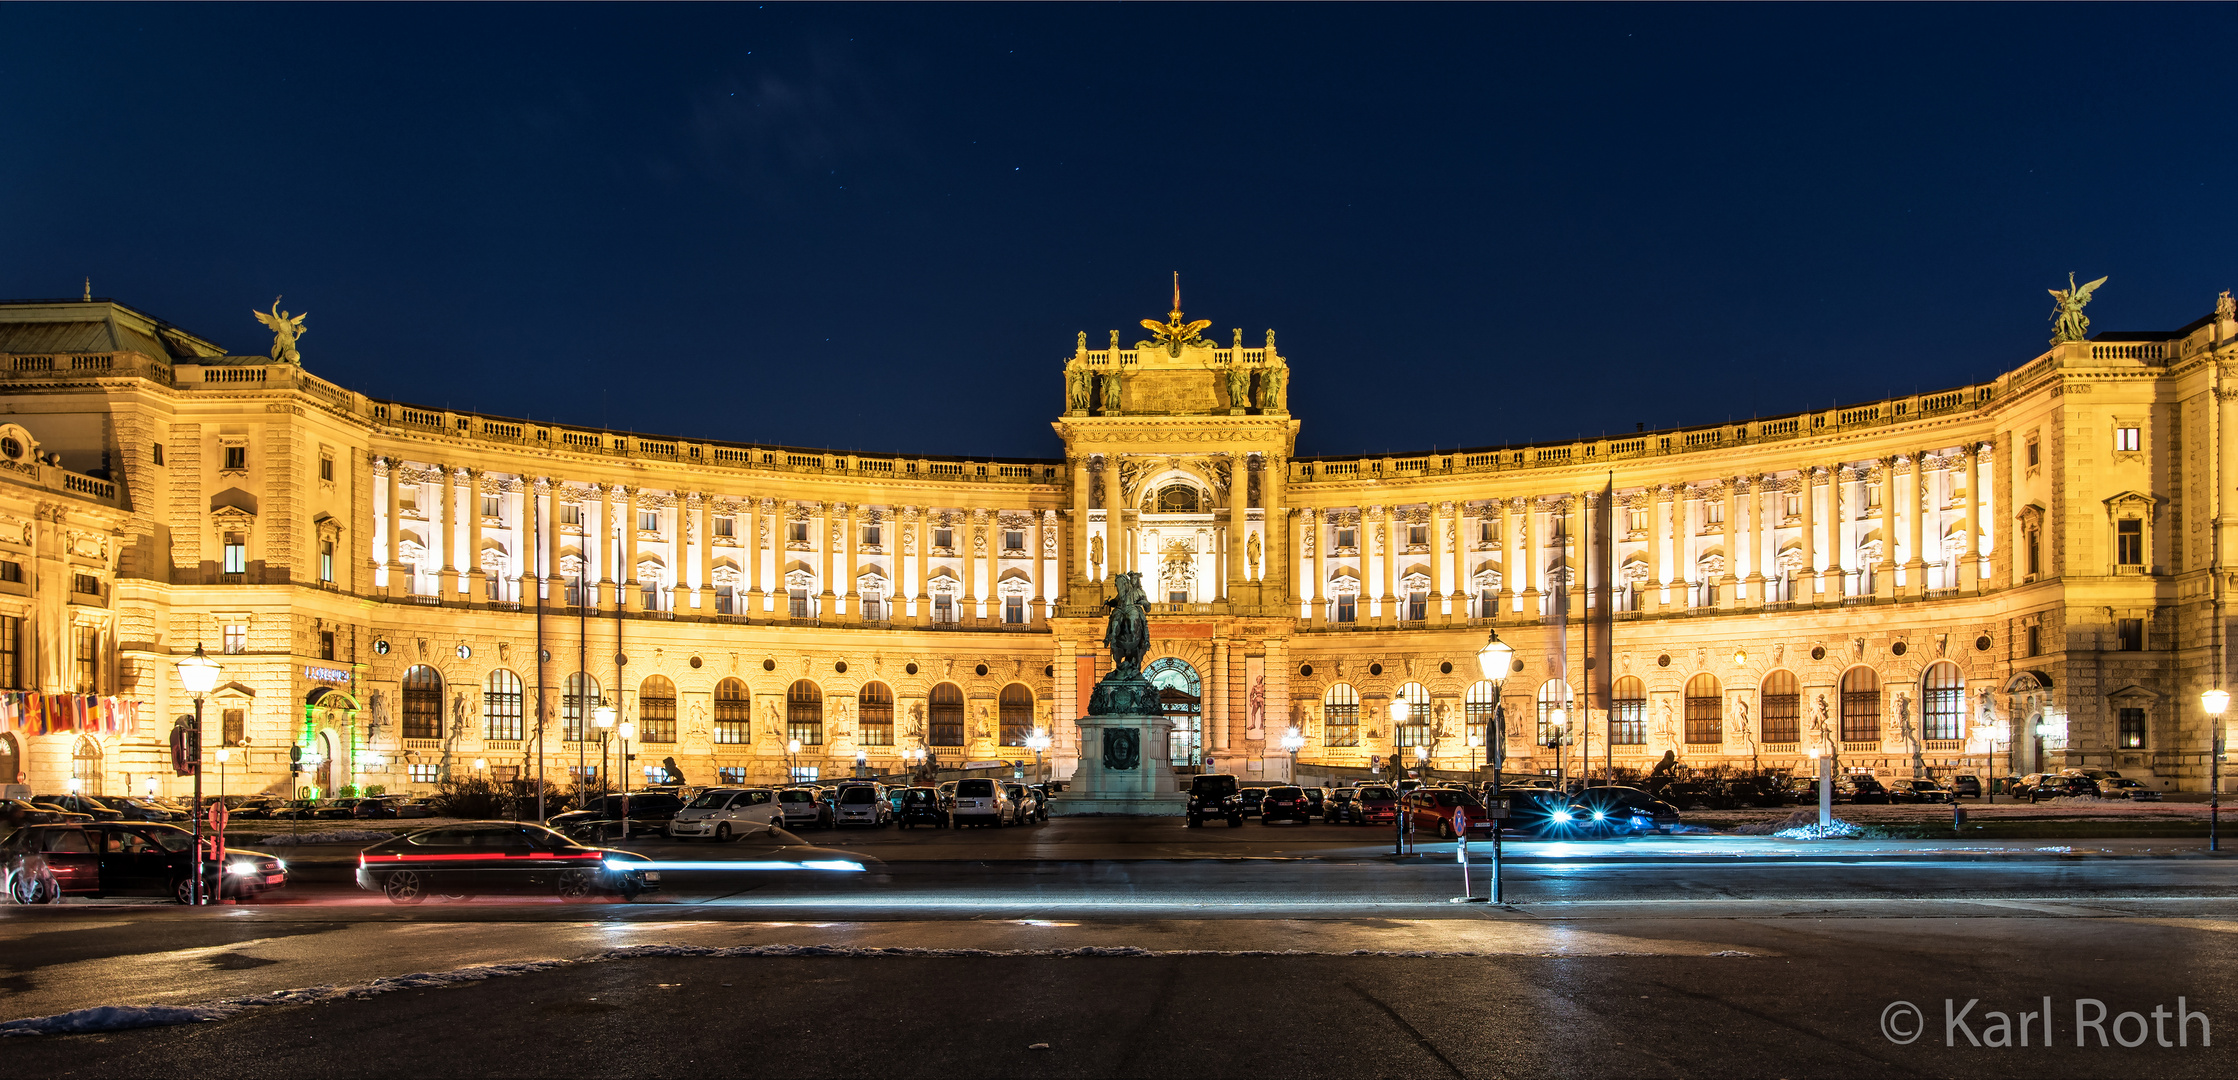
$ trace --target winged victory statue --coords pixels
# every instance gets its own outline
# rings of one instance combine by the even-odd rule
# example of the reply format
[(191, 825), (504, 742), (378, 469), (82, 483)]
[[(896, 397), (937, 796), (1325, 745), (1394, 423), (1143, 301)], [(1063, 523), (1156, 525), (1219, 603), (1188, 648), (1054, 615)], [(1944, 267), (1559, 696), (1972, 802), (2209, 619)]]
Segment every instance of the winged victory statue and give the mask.
[(253, 312), (257, 320), (273, 332), (274, 340), (269, 354), (274, 361), (297, 364), (302, 361), (295, 343), (308, 331), (303, 325), (308, 313), (292, 315), (278, 308), (280, 298), (276, 297), (271, 313), (259, 311)]
[(2090, 322), (2083, 312), (2095, 289), (2107, 281), (2108, 277), (2102, 277), (2079, 287), (2075, 286), (2074, 275), (2070, 272), (2070, 287), (2066, 290), (2051, 289), (2047, 291), (2055, 298), (2056, 307), (2052, 317), (2056, 329), (2050, 344), (2086, 340)]

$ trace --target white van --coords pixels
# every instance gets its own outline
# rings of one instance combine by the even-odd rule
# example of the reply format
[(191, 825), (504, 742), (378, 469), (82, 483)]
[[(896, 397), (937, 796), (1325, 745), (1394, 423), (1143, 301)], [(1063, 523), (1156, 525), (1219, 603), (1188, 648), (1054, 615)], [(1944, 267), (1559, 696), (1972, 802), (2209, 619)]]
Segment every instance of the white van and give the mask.
[(765, 788), (712, 788), (702, 792), (679, 811), (668, 827), (668, 835), (678, 838), (708, 837), (726, 842), (749, 832), (765, 830), (781, 824), (782, 812), (774, 790)]
[(1017, 806), (994, 779), (968, 778), (957, 782), (951, 811), (952, 821), (958, 827), (968, 824), (990, 824), (998, 827), (1016, 823)]

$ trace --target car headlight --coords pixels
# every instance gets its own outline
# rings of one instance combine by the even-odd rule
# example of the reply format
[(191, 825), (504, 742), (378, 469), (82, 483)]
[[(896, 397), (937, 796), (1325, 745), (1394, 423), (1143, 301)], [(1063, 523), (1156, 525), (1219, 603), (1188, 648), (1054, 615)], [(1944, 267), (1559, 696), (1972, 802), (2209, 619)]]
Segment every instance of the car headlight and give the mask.
[(1606, 819), (1606, 815), (1603, 811), (1595, 810), (1592, 814), (1593, 821), (1602, 821)]
[(257, 867), (255, 863), (247, 861), (238, 861), (227, 865), (227, 873), (244, 876), (257, 874)]
[(1552, 818), (1556, 823), (1569, 823), (1572, 819), (1572, 814), (1566, 809), (1553, 811)]

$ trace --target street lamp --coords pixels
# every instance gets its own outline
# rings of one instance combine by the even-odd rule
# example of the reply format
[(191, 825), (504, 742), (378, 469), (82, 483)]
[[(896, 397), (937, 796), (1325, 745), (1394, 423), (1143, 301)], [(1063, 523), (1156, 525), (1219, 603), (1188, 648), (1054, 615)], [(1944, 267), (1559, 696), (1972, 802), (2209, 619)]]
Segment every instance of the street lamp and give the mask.
[(1392, 729), (1392, 751), (1390, 755), (1390, 767), (1394, 800), (1394, 855), (1403, 855), (1407, 815), (1403, 793), (1399, 788), (1399, 782), (1404, 776), (1404, 765), (1398, 750), (1399, 730), (1405, 725), (1411, 706), (1407, 699), (1403, 696), (1393, 699), (1387, 710)]
[(1036, 726), (1025, 741), (1026, 745), (1036, 753), (1036, 774), (1041, 783), (1047, 784), (1043, 754), (1051, 746), (1051, 740), (1045, 729)]
[(2201, 705), (2210, 718), (2213, 729), (2210, 742), (2210, 851), (2219, 851), (2219, 809), (2220, 765), (2224, 752), (2224, 731), (2222, 718), (2230, 703), (2230, 693), (2217, 687), (2204, 692), (2201, 697)]
[(1566, 793), (1566, 780), (1562, 752), (1568, 740), (1566, 711), (1559, 707), (1549, 710), (1548, 721), (1551, 730), (1548, 745), (1557, 750), (1557, 789)]
[[(206, 865), (214, 867), (222, 858), (203, 861), (201, 832), (202, 806), (201, 758), (200, 751), (203, 729), (204, 697), (216, 687), (222, 669), (219, 662), (209, 657), (199, 642), (193, 654), (176, 662), (175, 666), (182, 686), (194, 699), (194, 716), (192, 738), (189, 744), (193, 754), (194, 793), (191, 824), (196, 863), (189, 900), (195, 906), (203, 905), (207, 899), (204, 882)], [(217, 839), (222, 857), (222, 836)]]
[(1293, 784), (1298, 783), (1297, 770), (1297, 756), (1305, 741), (1298, 727), (1289, 727), (1281, 740), (1281, 746), (1289, 753), (1290, 761), (1289, 781)]
[(157, 777), (151, 774), (144, 781), (145, 796), (149, 799), (153, 799), (157, 796), (158, 790), (158, 782)]
[(1513, 671), (1514, 649), (1498, 639), (1496, 630), (1492, 630), (1477, 656), (1480, 674), (1493, 685), (1494, 708), (1485, 738), (1488, 762), (1492, 771), (1491, 789), (1485, 803), (1491, 818), (1492, 857), (1493, 870), (1491, 900), (1495, 904), (1504, 903), (1504, 884), (1502, 874), (1502, 831), (1505, 823), (1499, 816), (1505, 809), (1505, 799), (1501, 792), (1501, 772), (1505, 757), (1505, 719), (1501, 691), (1505, 678)]
[[(594, 725), (600, 730), (601, 744), (601, 769), (605, 770), (607, 749), (606, 742), (610, 732), (616, 726), (616, 710), (610, 701), (602, 698), (592, 710)], [(605, 782), (602, 776), (599, 790), (604, 791)]]
[(859, 779), (867, 776), (867, 750), (857, 749), (855, 756), (855, 776)]
[(798, 771), (799, 773), (798, 758), (802, 748), (802, 741), (797, 738), (793, 738), (788, 741), (787, 747), (788, 761), (788, 783), (799, 783)]

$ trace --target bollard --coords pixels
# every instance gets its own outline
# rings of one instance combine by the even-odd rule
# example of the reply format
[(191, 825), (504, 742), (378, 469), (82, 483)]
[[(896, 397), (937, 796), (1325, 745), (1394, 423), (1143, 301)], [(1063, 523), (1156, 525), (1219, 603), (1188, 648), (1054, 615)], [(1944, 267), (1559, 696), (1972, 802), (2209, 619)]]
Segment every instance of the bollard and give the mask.
[(1954, 833), (1962, 832), (1966, 825), (1966, 809), (1954, 801), (1953, 805), (1954, 819)]

